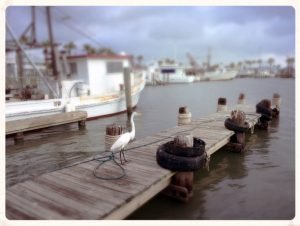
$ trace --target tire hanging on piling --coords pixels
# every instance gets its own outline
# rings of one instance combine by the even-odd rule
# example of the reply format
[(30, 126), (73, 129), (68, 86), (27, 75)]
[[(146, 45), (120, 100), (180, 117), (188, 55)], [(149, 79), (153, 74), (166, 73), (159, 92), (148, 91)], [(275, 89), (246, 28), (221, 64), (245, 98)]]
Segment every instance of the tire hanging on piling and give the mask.
[(165, 145), (165, 151), (169, 153), (177, 156), (190, 157), (202, 156), (204, 154), (205, 150), (205, 144), (206, 144), (202, 139), (194, 137), (193, 140), (194, 147), (181, 147), (174, 144), (174, 141), (167, 142)]
[(242, 133), (245, 133), (250, 127), (248, 122), (244, 122), (244, 124), (243, 125), (239, 125), (234, 122), (231, 118), (227, 118), (224, 123), (225, 127), (229, 130)]
[(157, 151), (156, 156), (158, 164), (164, 168), (174, 171), (195, 171), (204, 167), (205, 163), (205, 155), (198, 156), (194, 157), (186, 157), (174, 155), (167, 152), (165, 150), (163, 146), (160, 146)]
[(199, 138), (194, 138), (194, 147), (181, 147), (174, 145), (174, 142), (172, 141), (159, 146), (156, 154), (156, 158), (159, 165), (164, 168), (174, 171), (184, 171), (186, 172), (195, 171), (204, 167), (206, 162), (205, 142)]

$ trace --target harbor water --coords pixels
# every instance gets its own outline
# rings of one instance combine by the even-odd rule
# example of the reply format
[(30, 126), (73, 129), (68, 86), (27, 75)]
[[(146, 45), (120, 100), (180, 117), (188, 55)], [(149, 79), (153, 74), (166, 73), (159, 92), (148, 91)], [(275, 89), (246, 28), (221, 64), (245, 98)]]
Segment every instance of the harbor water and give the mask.
[[(295, 79), (253, 79), (247, 78), (228, 81), (202, 82), (196, 83), (146, 87), (141, 96), (136, 110), (142, 113), (142, 116), (135, 118), (137, 140), (160, 131), (177, 125), (178, 107), (187, 106), (194, 118), (204, 117), (216, 111), (218, 97), (226, 97), (228, 106), (236, 105), (240, 93), (244, 93), (246, 97), (246, 104), (255, 104), (265, 98), (271, 99), (274, 93), (279, 93), (282, 99), (280, 116), (279, 120), (274, 120), (270, 123), (268, 131), (256, 130), (254, 134), (247, 137), (247, 151), (242, 154), (232, 153), (225, 150), (220, 150), (211, 156), (210, 171), (202, 170), (195, 173), (193, 192), (194, 196), (187, 205), (159, 194), (127, 218), (148, 220), (161, 219), (184, 219), (188, 220), (205, 219), (244, 219), (263, 220), (292, 219), (295, 214)], [(127, 114), (120, 114), (115, 116), (93, 120), (87, 122), (85, 131), (79, 131), (77, 124), (66, 125), (44, 129), (40, 131), (25, 134), (25, 143), (15, 145), (12, 138), (6, 138), (6, 187), (70, 165), (87, 159), (105, 150), (104, 139), (105, 129), (107, 125), (114, 123), (127, 126)]]

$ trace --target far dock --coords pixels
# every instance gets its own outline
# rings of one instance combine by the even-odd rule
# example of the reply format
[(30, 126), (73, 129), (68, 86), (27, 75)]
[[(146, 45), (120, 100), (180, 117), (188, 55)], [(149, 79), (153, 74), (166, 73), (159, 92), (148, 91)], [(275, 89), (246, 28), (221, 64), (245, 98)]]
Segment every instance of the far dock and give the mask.
[[(19, 183), (7, 188), (6, 193), (6, 217), (9, 219), (124, 219), (153, 197), (166, 188), (170, 183), (172, 178), (176, 173), (161, 167), (157, 164), (156, 157), (156, 152), (159, 145), (171, 140), (176, 136), (183, 133), (191, 133), (194, 137), (198, 137), (206, 142), (205, 150), (208, 156), (213, 154), (229, 142), (234, 133), (224, 127), (224, 121), (230, 114), (230, 110), (215, 113), (204, 118), (192, 120), (192, 124), (177, 126), (139, 140), (134, 141), (127, 146), (128, 151), (125, 152), (126, 159), (130, 161), (123, 166), (125, 170), (126, 174), (123, 178), (115, 180), (105, 180), (97, 179), (93, 174), (93, 170), (100, 163), (96, 161), (85, 162), (69, 167), (47, 173), (27, 181)], [(246, 120), (252, 127), (256, 124), (260, 115), (255, 112), (255, 106), (238, 105), (233, 109), (238, 109), (243, 110), (246, 114)], [(102, 165), (98, 172), (107, 177), (118, 174), (119, 170), (113, 162), (109, 161)]]

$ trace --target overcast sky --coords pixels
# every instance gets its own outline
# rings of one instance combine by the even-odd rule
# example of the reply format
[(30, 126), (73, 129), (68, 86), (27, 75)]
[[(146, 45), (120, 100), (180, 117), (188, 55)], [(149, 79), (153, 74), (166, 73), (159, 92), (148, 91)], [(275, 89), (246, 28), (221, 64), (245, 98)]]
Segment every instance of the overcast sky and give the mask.
[[(159, 6), (155, 7), (140, 6), (136, 7), (108, 7), (96, 6), (92, 7), (82, 6), (80, 7), (52, 7), (54, 37), (57, 42), (64, 43), (72, 41), (78, 46), (78, 52), (82, 52), (82, 45), (88, 43), (97, 48), (109, 47), (118, 52), (123, 51), (130, 54), (143, 56), (145, 62), (168, 57), (183, 62), (187, 62), (186, 53), (190, 53), (200, 62), (205, 60), (208, 48), (211, 48), (212, 58), (213, 63), (226, 63), (258, 59), (266, 60), (270, 57), (274, 57), (277, 63), (284, 65), (287, 56), (295, 56), (295, 12), (293, 7), (217, 7), (206, 7), (202, 6), (186, 7)], [(6, 19), (16, 34), (20, 35), (31, 21), (30, 7), (11, 7), (6, 9)], [(47, 39), (45, 7), (37, 7), (37, 34), (39, 42)]]

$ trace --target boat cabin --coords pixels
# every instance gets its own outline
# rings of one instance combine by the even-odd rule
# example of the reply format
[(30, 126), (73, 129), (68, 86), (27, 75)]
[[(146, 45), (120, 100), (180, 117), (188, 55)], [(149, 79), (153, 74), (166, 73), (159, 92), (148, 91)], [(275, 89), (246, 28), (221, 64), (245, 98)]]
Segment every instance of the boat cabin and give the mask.
[(62, 85), (64, 88), (62, 91), (62, 96), (67, 97), (76, 96), (77, 91), (77, 96), (88, 95), (94, 96), (95, 95), (100, 95), (111, 92), (120, 91), (123, 87), (124, 82), (123, 75), (123, 71), (124, 67), (130, 67), (130, 62), (131, 56), (122, 54), (121, 55), (93, 54), (89, 54), (85, 55), (76, 55), (67, 57), (67, 59), (69, 70), (68, 68), (69, 73), (63, 73), (62, 81)]

